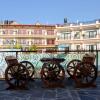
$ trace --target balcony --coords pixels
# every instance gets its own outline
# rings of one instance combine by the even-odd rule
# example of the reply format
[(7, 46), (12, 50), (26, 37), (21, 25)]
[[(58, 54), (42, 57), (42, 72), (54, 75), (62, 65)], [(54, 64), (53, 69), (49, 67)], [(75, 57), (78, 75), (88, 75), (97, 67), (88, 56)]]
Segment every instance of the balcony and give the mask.
[[(45, 44), (35, 44), (37, 46), (37, 48), (41, 49), (41, 48), (52, 48), (55, 47), (55, 44), (48, 44), (48, 45), (45, 45)], [(3, 48), (14, 48), (16, 46), (12, 44), (11, 46), (10, 44), (2, 44), (2, 45), (0, 45), (0, 49), (3, 49)], [(29, 48), (30, 47), (30, 45), (26, 45), (26, 44), (21, 44), (23, 48), (26, 47)], [(34, 44), (33, 45), (34, 45)]]
[(70, 23), (70, 25), (66, 26), (67, 25), (63, 26), (65, 25), (61, 25), (57, 27), (56, 27), (58, 31), (63, 31), (63, 30), (67, 31), (65, 30), (70, 31), (74, 31), (87, 30), (91, 29), (90, 30), (92, 29), (96, 29), (100, 27), (100, 21), (96, 22), (97, 21), (93, 22), (89, 22), (83, 23), (85, 22), (75, 23)]
[(27, 39), (40, 38), (45, 39), (54, 38), (52, 39), (56, 38), (56, 35), (45, 35), (37, 34), (33, 35), (25, 34), (16, 35), (10, 34), (3, 34), (5, 35), (0, 35), (0, 39), (1, 38), (5, 39), (10, 38), (8, 39), (13, 38), (22, 39), (23, 38)]
[(96, 37), (98, 38), (88, 38), (84, 39), (86, 38), (82, 39), (62, 39), (56, 40), (56, 44), (58, 44), (61, 43), (59, 44), (66, 43), (76, 44), (87, 43), (85, 44), (90, 43), (99, 43), (100, 41), (100, 37)]

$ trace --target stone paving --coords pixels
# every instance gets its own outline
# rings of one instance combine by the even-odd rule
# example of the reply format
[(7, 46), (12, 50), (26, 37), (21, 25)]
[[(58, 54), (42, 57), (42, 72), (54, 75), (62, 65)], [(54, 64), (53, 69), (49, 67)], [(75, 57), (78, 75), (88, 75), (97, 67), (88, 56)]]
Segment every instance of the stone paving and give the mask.
[(74, 83), (70, 80), (68, 80), (64, 83), (66, 83), (66, 87), (65, 88), (61, 88), (49, 89), (41, 87), (43, 86), (43, 85), (41, 81), (40, 79), (39, 81), (39, 79), (33, 82), (30, 82), (29, 85), (29, 90), (6, 90), (7, 84), (6, 85), (5, 81), (0, 81), (0, 100), (100, 100), (100, 76), (96, 81), (97, 87), (95, 88), (83, 88), (85, 89), (76, 88), (74, 87)]

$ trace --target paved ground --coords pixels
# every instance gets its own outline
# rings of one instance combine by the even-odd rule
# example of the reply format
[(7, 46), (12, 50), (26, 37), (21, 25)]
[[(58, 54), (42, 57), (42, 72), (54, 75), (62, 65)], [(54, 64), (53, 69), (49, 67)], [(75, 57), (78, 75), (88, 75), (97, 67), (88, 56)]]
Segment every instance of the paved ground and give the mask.
[(6, 85), (5, 81), (0, 81), (0, 100), (100, 100), (100, 78), (98, 78), (96, 82), (97, 86), (96, 88), (87, 88), (83, 89), (75, 88), (73, 84), (74, 84), (71, 80), (67, 81), (66, 82), (66, 87), (64, 88), (60, 88), (50, 89), (42, 88), (43, 85), (42, 84), (41, 80), (36, 80), (35, 82), (31, 82), (29, 85), (29, 90), (6, 90), (7, 84)]

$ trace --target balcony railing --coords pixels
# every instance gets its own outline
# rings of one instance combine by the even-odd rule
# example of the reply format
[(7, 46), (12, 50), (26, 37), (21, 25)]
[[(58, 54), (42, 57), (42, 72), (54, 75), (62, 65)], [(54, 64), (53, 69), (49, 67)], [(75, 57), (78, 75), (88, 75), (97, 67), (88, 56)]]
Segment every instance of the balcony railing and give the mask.
[(61, 43), (79, 43), (77, 44), (84, 43), (99, 43), (100, 39), (100, 38), (90, 38), (86, 39), (71, 39), (73, 40), (66, 39), (62, 39), (56, 40), (56, 42)]
[(0, 38), (28, 38), (26, 39), (31, 38), (56, 38), (56, 35), (42, 35), (38, 34), (34, 35), (24, 34), (17, 35), (9, 34), (3, 34), (5, 35), (0, 35)]

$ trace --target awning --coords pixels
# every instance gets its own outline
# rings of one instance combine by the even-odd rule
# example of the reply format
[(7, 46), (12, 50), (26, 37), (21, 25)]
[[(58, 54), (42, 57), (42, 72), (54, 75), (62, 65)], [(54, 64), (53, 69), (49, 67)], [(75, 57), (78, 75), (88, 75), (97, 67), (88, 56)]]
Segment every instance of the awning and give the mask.
[(65, 48), (70, 46), (67, 44), (61, 44), (57, 46), (59, 47), (57, 48)]

